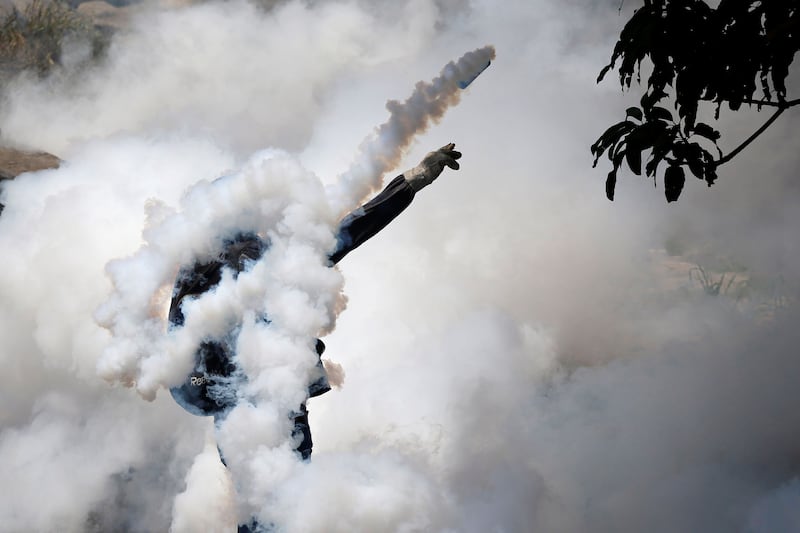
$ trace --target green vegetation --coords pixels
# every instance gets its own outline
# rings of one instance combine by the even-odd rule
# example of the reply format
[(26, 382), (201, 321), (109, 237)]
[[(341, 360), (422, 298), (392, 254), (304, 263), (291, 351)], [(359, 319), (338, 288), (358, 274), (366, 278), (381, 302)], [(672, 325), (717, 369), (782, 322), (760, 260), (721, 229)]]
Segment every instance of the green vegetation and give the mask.
[(70, 38), (83, 39), (91, 43), (93, 52), (96, 57), (102, 47), (99, 33), (90, 20), (78, 13), (61, 0), (32, 0), (22, 11), (12, 8), (0, 21), (0, 77), (6, 77), (24, 70), (33, 70), (41, 74), (47, 73), (55, 66), (61, 63), (62, 51), (65, 41)]

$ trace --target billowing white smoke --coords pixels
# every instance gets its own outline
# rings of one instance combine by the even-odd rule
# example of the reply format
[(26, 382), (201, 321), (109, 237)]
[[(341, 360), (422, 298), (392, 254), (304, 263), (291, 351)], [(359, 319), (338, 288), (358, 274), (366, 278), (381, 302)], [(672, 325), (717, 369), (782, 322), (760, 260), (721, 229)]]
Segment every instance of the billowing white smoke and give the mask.
[[(318, 180), (284, 154), (268, 151), (254, 155), (243, 170), (210, 183), (204, 182), (190, 188), (177, 213), (155, 200), (148, 205), (148, 226), (143, 234), (147, 244), (131, 258), (111, 262), (106, 269), (116, 288), (109, 301), (98, 312), (98, 321), (112, 332), (112, 342), (99, 363), (100, 375), (109, 380), (133, 384), (145, 398), (152, 399), (158, 387), (178, 384), (190, 366), (192, 349), (206, 336), (219, 337), (242, 320), (246, 312), (264, 313), (265, 298), (269, 300), (273, 330), (284, 330), (290, 337), (305, 336), (308, 340), (333, 330), (336, 312), (341, 310), (341, 281), (316, 282), (318, 277), (331, 278), (324, 268), (328, 251), (333, 249), (337, 219), (358, 206), (359, 202), (380, 186), (385, 173), (397, 166), (410, 142), (432, 122), (440, 120), (449, 106), (459, 103), (460, 83), (474, 79), (495, 56), (494, 48), (489, 46), (469, 53), (445, 66), (442, 74), (429, 83), (419, 82), (412, 96), (405, 103), (389, 102), (390, 119), (361, 145), (355, 163), (328, 192), (330, 198), (325, 198)], [(212, 296), (194, 303), (186, 325), (172, 338), (166, 335), (163, 315), (178, 266), (214, 258), (225, 238), (242, 231), (261, 234), (272, 244), (267, 254), (253, 271), (236, 280), (226, 277)], [(302, 306), (292, 312), (274, 303), (296, 304), (298, 300), (285, 294), (297, 290), (319, 300), (311, 304), (312, 309)], [(324, 316), (312, 319), (320, 310)]]
[[(484, 47), (447, 64), (441, 75), (429, 83), (419, 82), (413, 95), (403, 104), (389, 102), (390, 118), (362, 146), (356, 162), (327, 197), (320, 181), (286, 153), (268, 149), (253, 156), (241, 170), (209, 182), (202, 182), (189, 189), (177, 211), (155, 200), (148, 203), (144, 246), (130, 257), (111, 261), (106, 269), (115, 289), (95, 315), (99, 323), (113, 334), (97, 366), (102, 378), (134, 387), (145, 399), (153, 400), (159, 388), (182, 384), (194, 364), (194, 353), (205, 338), (222, 338), (237, 329), (236, 361), (248, 379), (240, 393), (244, 399), (220, 424), (220, 444), (246, 507), (244, 517), (262, 515), (266, 521), (275, 510), (263, 506), (294, 471), (290, 464), (296, 462), (289, 415), (301, 408), (316, 360), (313, 339), (333, 331), (337, 314), (344, 308), (341, 273), (328, 267), (328, 255), (333, 248), (338, 217), (355, 208), (364, 195), (379, 186), (385, 173), (396, 166), (412, 139), (459, 101), (460, 85), (475, 78), (494, 57), (494, 48)], [(252, 268), (237, 277), (226, 271), (216, 289), (184, 303), (186, 321), (183, 327), (168, 331), (164, 316), (179, 266), (214, 260), (225, 238), (244, 232), (260, 234), (270, 246)], [(264, 462), (282, 474), (265, 472)]]
[[(611, 83), (594, 84), (626, 18), (617, 1), (539, 0), (444, 0), (283, 2), (269, 14), (237, 0), (145, 12), (114, 38), (106, 61), (97, 68), (67, 72), (42, 80), (27, 77), (9, 85), (0, 105), (1, 140), (51, 151), (66, 161), (59, 170), (30, 174), (2, 185), (0, 307), (0, 529), (7, 531), (234, 531), (233, 484), (250, 485), (243, 514), (260, 509), (287, 532), (482, 532), (797, 531), (800, 518), (800, 430), (798, 374), (798, 284), (797, 119), (788, 112), (722, 172), (714, 188), (688, 182), (680, 203), (668, 206), (650, 182), (622, 175), (614, 204), (603, 197), (603, 173), (591, 170), (590, 143), (637, 98)], [(275, 396), (263, 403), (272, 411), (240, 411), (220, 438), (241, 466), (231, 478), (220, 464), (210, 421), (187, 414), (162, 390), (148, 403), (133, 388), (110, 386), (97, 375), (98, 362), (113, 338), (94, 318), (114, 319), (114, 288), (106, 270), (136, 274), (118, 282), (131, 302), (129, 328), (153, 328), (133, 341), (149, 345), (164, 332), (163, 312), (176, 265), (213, 250), (219, 236), (203, 229), (211, 216), (200, 207), (179, 249), (160, 249), (177, 240), (183, 211), (206, 203), (219, 212), (220, 175), (258, 191), (268, 168), (294, 177), (326, 204), (331, 179), (348, 167), (365, 133), (386, 120), (385, 100), (403, 100), (412, 86), (453, 58), (486, 42), (495, 43), (502, 59), (470, 87), (469, 98), (411, 144), (398, 169), (412, 167), (428, 151), (452, 140), (464, 154), (459, 172), (445, 171), (392, 225), (333, 269), (319, 268), (317, 252), (298, 254), (328, 291), (345, 279), (348, 307), (324, 341), (348, 374), (345, 387), (309, 402), (316, 451), (309, 465), (296, 462), (286, 441), (287, 423)], [(180, 349), (168, 343), (141, 358), (122, 345), (103, 370), (131, 377), (145, 390), (156, 390), (181, 363), (159, 355)], [(307, 243), (325, 243), (336, 212), (330, 207), (296, 218)], [(709, 296), (689, 270), (698, 264), (717, 281), (722, 270), (737, 275), (736, 292)], [(227, 284), (218, 307), (236, 319), (248, 296), (243, 284)], [(744, 115), (722, 125), (729, 150), (763, 117)], [(283, 368), (270, 377), (286, 399), (303, 391)], [(139, 249), (165, 258), (145, 274), (130, 260)], [(323, 325), (329, 318), (311, 299), (285, 308), (312, 310), (304, 317)], [(275, 445), (251, 454), (237, 438), (264, 429), (256, 440)], [(296, 360), (308, 362), (309, 349), (301, 345)], [(269, 145), (281, 151), (252, 154)]]
[(359, 152), (350, 169), (340, 176), (336, 185), (329, 190), (334, 212), (342, 215), (378, 189), (385, 173), (397, 167), (405, 151), (416, 135), (425, 131), (431, 122), (436, 123), (442, 118), (446, 110), (459, 102), (461, 91), (483, 71), (495, 57), (494, 47), (487, 46), (467, 53), (457, 61), (448, 63), (438, 77), (428, 83), (421, 81), (417, 83), (414, 92), (405, 102), (389, 101), (386, 106), (391, 115), (388, 121), (378, 127), (359, 147)]
[[(110, 345), (98, 363), (100, 374), (107, 379), (135, 385), (140, 394), (151, 400), (159, 387), (179, 384), (192, 366), (194, 350), (205, 336), (219, 338), (251, 313), (262, 315), (266, 310), (279, 331), (292, 338), (324, 332), (332, 328), (342, 279), (334, 270), (325, 268), (326, 252), (334, 245), (333, 224), (320, 181), (286, 154), (267, 151), (254, 155), (243, 169), (231, 175), (193, 186), (182, 200), (179, 212), (173, 212), (165, 206), (153, 203), (149, 205), (149, 225), (145, 230), (146, 245), (131, 257), (111, 262), (106, 269), (115, 286), (111, 299), (98, 310), (98, 320), (113, 333)], [(252, 270), (235, 279), (227, 275), (215, 291), (190, 303), (185, 326), (167, 335), (165, 313), (179, 266), (215, 258), (222, 246), (222, 239), (246, 231), (260, 233), (271, 242), (271, 248)], [(305, 302), (302, 295), (313, 299)]]

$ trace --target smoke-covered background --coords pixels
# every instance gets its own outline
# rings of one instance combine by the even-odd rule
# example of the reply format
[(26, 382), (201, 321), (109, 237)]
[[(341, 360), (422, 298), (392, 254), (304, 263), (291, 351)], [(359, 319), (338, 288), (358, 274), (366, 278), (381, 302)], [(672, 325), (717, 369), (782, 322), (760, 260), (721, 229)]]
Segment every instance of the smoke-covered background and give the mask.
[[(223, 175), (249, 175), (265, 148), (289, 153), (279, 188), (302, 182), (330, 184), (349, 167), (363, 138), (387, 119), (386, 100), (407, 98), (417, 81), (433, 79), (445, 63), (489, 42), (497, 48), (497, 61), (462, 94), (462, 100), (413, 144), (392, 178), (450, 140), (464, 153), (459, 172), (447, 170), (391, 226), (339, 264), (348, 304), (326, 341), (329, 357), (345, 369), (344, 387), (309, 402), (316, 451), (309, 465), (267, 450), (251, 462), (262, 477), (246, 481), (272, 520), (287, 532), (414, 531), (482, 532), (797, 531), (800, 527), (800, 441), (797, 276), (798, 269), (795, 117), (789, 112), (749, 149), (721, 170), (713, 188), (691, 180), (678, 204), (667, 205), (649, 181), (626, 175), (612, 204), (604, 197), (605, 168), (592, 169), (588, 145), (635, 100), (611, 81), (594, 85), (632, 5), (609, 2), (412, 0), (401, 2), (284, 2), (268, 12), (241, 1), (143, 9), (113, 39), (103, 64), (86, 69), (80, 42), (65, 57), (65, 69), (43, 80), (23, 76), (7, 87), (0, 115), (2, 143), (46, 150), (65, 160), (59, 169), (24, 175), (3, 187), (0, 221), (0, 359), (4, 373), (0, 396), (0, 531), (232, 531), (236, 521), (232, 484), (219, 462), (210, 421), (184, 413), (162, 388), (150, 403), (128, 388), (103, 381), (96, 368), (114, 339), (95, 319), (114, 292), (106, 264), (138, 253), (167, 218), (186, 204), (185, 191)], [(723, 137), (731, 149), (763, 119), (753, 113), (725, 119)], [(155, 281), (136, 276), (126, 282), (152, 288)], [(216, 216), (199, 214), (198, 227)]]

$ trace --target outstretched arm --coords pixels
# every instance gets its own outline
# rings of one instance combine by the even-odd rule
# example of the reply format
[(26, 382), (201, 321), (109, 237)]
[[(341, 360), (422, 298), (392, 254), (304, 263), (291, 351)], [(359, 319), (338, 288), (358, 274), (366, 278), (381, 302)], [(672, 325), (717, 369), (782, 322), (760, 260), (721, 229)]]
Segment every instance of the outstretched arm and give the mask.
[(341, 221), (337, 235), (337, 246), (330, 256), (332, 264), (338, 263), (343, 257), (375, 235), (401, 213), (411, 202), (417, 192), (434, 181), (441, 173), (446, 166), (458, 171), (459, 167), (457, 160), (461, 157), (461, 153), (454, 150), (454, 143), (449, 143), (438, 150), (428, 153), (419, 165), (394, 178), (375, 198), (350, 213)]
[(419, 165), (403, 173), (403, 177), (407, 180), (412, 189), (416, 192), (433, 182), (442, 172), (445, 166), (457, 171), (461, 167), (457, 161), (462, 154), (454, 149), (456, 144), (450, 143), (437, 150), (428, 153)]

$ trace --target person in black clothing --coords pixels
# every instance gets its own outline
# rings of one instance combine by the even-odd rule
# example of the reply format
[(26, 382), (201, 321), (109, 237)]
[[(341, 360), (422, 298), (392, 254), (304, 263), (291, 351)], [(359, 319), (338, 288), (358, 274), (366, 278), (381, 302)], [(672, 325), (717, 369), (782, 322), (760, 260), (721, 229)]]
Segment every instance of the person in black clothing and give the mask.
[[(345, 216), (339, 224), (336, 246), (329, 254), (330, 267), (336, 264), (344, 257), (376, 234), (409, 206), (417, 192), (435, 180), (446, 166), (456, 170), (460, 167), (457, 161), (461, 155), (451, 143), (428, 154), (419, 165), (395, 178), (373, 199)], [(224, 339), (208, 340), (201, 343), (195, 354), (195, 367), (183, 384), (170, 389), (173, 398), (185, 409), (194, 415), (213, 416), (219, 423), (238, 402), (237, 387), (246, 378), (236, 366), (235, 349), (235, 330)], [(235, 277), (259, 259), (270, 245), (254, 233), (239, 233), (224, 241), (223, 249), (216, 260), (195, 263), (180, 270), (174, 288), (169, 313), (170, 329), (183, 326), (185, 318), (181, 303), (188, 299), (198, 297), (219, 284), (224, 269), (230, 269)], [(293, 413), (295, 428), (293, 433), (301, 442), (296, 450), (303, 460), (309, 460), (313, 445), (305, 402), (298, 413)], [(322, 363), (318, 360), (318, 376), (308, 387), (308, 398), (321, 395), (331, 390)], [(316, 353), (321, 356), (325, 348), (324, 342), (316, 339)], [(239, 531), (248, 531), (247, 526), (242, 526)], [(224, 457), (220, 449), (220, 455), (224, 464)]]

